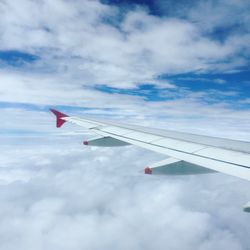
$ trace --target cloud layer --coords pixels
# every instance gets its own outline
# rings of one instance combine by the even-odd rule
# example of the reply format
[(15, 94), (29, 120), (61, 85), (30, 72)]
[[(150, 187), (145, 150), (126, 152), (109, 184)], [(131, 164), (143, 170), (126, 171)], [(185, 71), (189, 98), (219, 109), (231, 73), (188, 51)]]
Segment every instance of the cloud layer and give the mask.
[[(0, 213), (2, 218), (0, 223), (1, 239), (0, 247), (4, 249), (83, 249), (188, 249), (246, 249), (249, 244), (249, 228), (244, 226), (248, 215), (242, 212), (240, 207), (250, 194), (247, 190), (247, 183), (234, 178), (214, 175), (207, 176), (180, 178), (161, 178), (141, 175), (142, 165), (160, 158), (158, 155), (128, 147), (124, 150), (96, 149), (82, 148), (70, 139), (52, 138), (54, 139), (31, 139), (26, 143), (21, 143), (22, 147), (18, 150), (8, 141), (1, 149), (4, 155), (1, 159), (0, 197), (1, 203)], [(32, 141), (39, 144), (34, 148)]]

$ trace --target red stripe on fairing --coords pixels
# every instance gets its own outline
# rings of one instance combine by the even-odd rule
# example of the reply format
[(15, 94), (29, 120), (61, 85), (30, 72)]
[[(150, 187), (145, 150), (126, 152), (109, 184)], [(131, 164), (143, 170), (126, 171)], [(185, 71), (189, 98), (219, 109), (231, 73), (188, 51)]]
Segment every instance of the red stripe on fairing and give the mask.
[(152, 174), (152, 169), (148, 167), (147, 166), (144, 170), (144, 173), (147, 174)]
[(56, 127), (58, 128), (62, 126), (66, 121), (60, 118), (67, 117), (69, 116), (67, 115), (62, 113), (54, 109), (50, 109), (50, 110), (56, 117)]
[(88, 145), (89, 144), (88, 141), (83, 141), (84, 146), (85, 145)]

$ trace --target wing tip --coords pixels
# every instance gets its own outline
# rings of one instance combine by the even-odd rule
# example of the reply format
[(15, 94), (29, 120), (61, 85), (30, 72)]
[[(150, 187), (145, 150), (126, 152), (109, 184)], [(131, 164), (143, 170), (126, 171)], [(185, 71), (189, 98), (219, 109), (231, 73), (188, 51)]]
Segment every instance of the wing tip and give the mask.
[(50, 111), (56, 116), (56, 127), (59, 128), (63, 125), (66, 121), (61, 118), (66, 117), (67, 117), (69, 116), (55, 109), (51, 108), (50, 107)]

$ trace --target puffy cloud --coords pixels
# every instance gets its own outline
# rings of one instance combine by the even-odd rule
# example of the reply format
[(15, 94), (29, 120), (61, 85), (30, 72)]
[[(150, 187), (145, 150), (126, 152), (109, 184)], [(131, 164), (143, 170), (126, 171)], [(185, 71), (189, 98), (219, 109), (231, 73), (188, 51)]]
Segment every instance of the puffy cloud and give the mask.
[[(27, 103), (43, 105), (66, 105), (95, 108), (105, 107), (115, 110), (120, 114), (135, 114), (144, 118), (149, 110), (160, 113), (164, 116), (175, 113), (178, 117), (186, 114), (193, 115), (195, 109), (199, 115), (204, 109), (209, 110), (209, 105), (203, 101), (215, 100), (219, 96), (225, 96), (227, 92), (192, 93), (188, 90), (177, 88), (174, 83), (158, 79), (157, 75), (168, 73), (172, 74), (180, 72), (217, 70), (222, 71), (233, 70), (247, 63), (245, 58), (240, 56), (238, 52), (244, 50), (249, 39), (247, 35), (239, 37), (231, 36), (223, 43), (206, 36), (197, 24), (188, 20), (155, 16), (150, 15), (145, 9), (139, 8), (122, 13), (122, 8), (103, 4), (98, 1), (69, 1), (58, 0), (52, 3), (48, 1), (0, 1), (0, 12), (1, 50), (15, 49), (37, 55), (41, 58), (17, 68), (7, 66), (1, 70), (1, 83), (0, 87), (1, 101)], [(95, 90), (94, 85), (99, 84), (106, 84), (106, 86), (124, 89), (136, 89), (140, 83), (151, 83), (161, 90), (161, 97), (170, 98), (169, 102), (148, 103), (142, 97), (114, 93), (110, 94)], [(215, 109), (212, 105), (209, 113)], [(231, 112), (230, 108), (227, 113)]]
[(216, 70), (227, 71), (247, 64), (246, 60), (237, 53), (246, 48), (250, 37), (231, 37), (223, 43), (205, 36), (197, 24), (188, 20), (155, 16), (150, 15), (143, 9), (136, 9), (122, 14), (122, 10), (117, 7), (102, 4), (97, 1), (75, 1), (71, 2), (60, 0), (52, 3), (48, 1), (14, 1), (10, 3), (6, 1), (1, 2), (1, 50), (12, 49), (38, 54), (42, 58), (32, 66), (33, 70), (42, 71), (58, 74), (76, 82), (80, 85), (84, 83), (90, 85), (98, 83), (103, 83), (121, 88), (134, 87), (137, 83), (153, 80), (159, 75), (165, 73), (173, 73), (195, 71), (199, 70), (204, 71)]
[[(249, 245), (248, 230), (243, 223), (246, 218), (240, 207), (250, 194), (247, 190), (247, 183), (231, 177), (212, 175), (204, 177), (164, 178), (142, 175), (141, 171), (148, 162), (159, 160), (162, 156), (131, 147), (124, 149), (112, 149), (82, 148), (70, 139), (51, 138), (45, 139), (32, 138), (24, 144), (17, 150), (9, 139), (5, 140), (5, 146), (1, 146), (1, 151), (6, 158), (1, 158), (0, 180), (1, 220), (0, 224), (1, 238), (1, 248), (8, 249), (45, 249), (78, 249), (82, 248), (91, 249), (184, 249), (220, 249), (225, 247), (229, 249), (244, 249)], [(3, 177), (8, 172), (8, 178)]]

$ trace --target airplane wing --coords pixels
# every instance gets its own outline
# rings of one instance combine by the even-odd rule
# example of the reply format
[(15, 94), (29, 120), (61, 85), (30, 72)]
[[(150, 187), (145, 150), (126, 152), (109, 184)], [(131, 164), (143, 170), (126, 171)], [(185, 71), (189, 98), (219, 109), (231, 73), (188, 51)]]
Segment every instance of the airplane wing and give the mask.
[[(143, 127), (104, 121), (100, 121), (92, 119), (85, 119), (69, 116), (51, 108), (57, 119), (56, 122), (57, 127), (61, 127), (67, 121), (88, 129), (99, 136), (83, 142), (85, 145), (96, 146), (124, 146), (132, 144), (137, 146), (163, 154), (170, 157), (163, 161), (154, 164), (145, 168), (145, 174), (174, 175), (197, 174), (215, 172), (220, 172), (247, 180), (250, 180), (250, 142), (246, 142), (191, 134), (166, 130), (162, 130), (150, 129)], [(243, 209), (250, 212), (250, 204)]]

